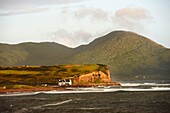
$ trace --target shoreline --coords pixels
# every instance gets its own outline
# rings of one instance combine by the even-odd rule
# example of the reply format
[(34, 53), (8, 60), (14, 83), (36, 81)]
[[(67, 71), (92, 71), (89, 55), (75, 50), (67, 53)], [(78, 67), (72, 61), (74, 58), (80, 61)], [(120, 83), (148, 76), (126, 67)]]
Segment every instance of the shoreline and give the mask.
[(4, 94), (15, 93), (25, 93), (32, 92), (45, 91), (52, 91), (53, 90), (62, 91), (66, 90), (66, 87), (52, 87), (48, 86), (50, 87), (45, 87), (31, 88), (26, 88), (12, 89), (0, 89), (0, 94)]
[(62, 87), (56, 86), (45, 86), (47, 87), (39, 86), (37, 88), (37, 86), (29, 88), (15, 88), (3, 89), (1, 86), (0, 90), (0, 94), (4, 94), (15, 93), (26, 93), (31, 92), (46, 91), (54, 91), (52, 90), (59, 91), (66, 91), (69, 89), (66, 89), (71, 87), (74, 88), (79, 88), (83, 87), (81, 88), (88, 87), (101, 87), (112, 86), (114, 87), (121, 86), (121, 84), (117, 82), (112, 82), (110, 83), (101, 83), (97, 84), (93, 83), (89, 84), (77, 84), (69, 86), (60, 86)]

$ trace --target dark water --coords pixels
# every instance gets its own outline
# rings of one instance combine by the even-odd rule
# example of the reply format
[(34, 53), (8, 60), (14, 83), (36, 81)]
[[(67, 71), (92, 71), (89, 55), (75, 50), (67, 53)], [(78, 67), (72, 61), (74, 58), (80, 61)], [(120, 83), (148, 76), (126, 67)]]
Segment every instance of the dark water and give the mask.
[(123, 91), (120, 91), (116, 92), (105, 92), (91, 93), (59, 94), (42, 94), (22, 96), (0, 96), (0, 112), (3, 113), (170, 113), (170, 91), (155, 91), (143, 92), (141, 91), (137, 92)]

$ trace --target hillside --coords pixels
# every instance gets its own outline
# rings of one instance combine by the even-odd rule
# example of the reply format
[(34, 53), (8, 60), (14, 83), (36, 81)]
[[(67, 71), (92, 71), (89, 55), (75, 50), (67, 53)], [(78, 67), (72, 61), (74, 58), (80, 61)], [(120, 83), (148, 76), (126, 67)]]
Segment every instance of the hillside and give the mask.
[[(116, 31), (104, 36), (99, 38), (95, 40), (88, 45), (77, 48), (80, 52), (74, 56), (71, 60), (74, 63), (100, 63), (109, 65), (111, 72), (112, 78), (115, 79), (126, 79), (130, 80), (135, 79), (140, 79), (144, 78), (149, 79), (170, 79), (170, 50), (165, 48), (146, 38), (137, 34), (130, 32)], [(82, 47), (83, 51), (80, 51)]]
[(4, 65), (8, 66), (27, 65), (43, 65), (66, 64), (104, 64), (108, 65), (111, 72), (111, 76), (112, 80), (119, 79), (119, 80), (148, 79), (166, 79), (170, 80), (170, 50), (152, 41), (147, 38), (131, 32), (119, 31), (115, 31), (110, 33), (105, 36), (98, 38), (89, 44), (87, 45), (80, 46), (76, 48), (69, 48), (60, 44), (47, 42), (43, 43), (24, 43), (16, 45), (0, 44), (0, 65), (4, 66)]
[(35, 43), (29, 42), (27, 43), (23, 43), (15, 45), (4, 44), (0, 44), (0, 65), (5, 66), (12, 66), (29, 65), (50, 65), (58, 63), (63, 63), (65, 58), (66, 57), (72, 55), (73, 51), (72, 49), (62, 45), (55, 43), (46, 42), (40, 43)]

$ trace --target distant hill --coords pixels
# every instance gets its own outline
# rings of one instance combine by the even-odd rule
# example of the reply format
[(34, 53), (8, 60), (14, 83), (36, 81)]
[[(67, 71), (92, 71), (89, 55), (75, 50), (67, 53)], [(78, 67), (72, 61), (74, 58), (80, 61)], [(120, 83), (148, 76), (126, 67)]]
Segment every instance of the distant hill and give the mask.
[(63, 63), (65, 58), (65, 57), (70, 56), (74, 53), (73, 50), (73, 49), (67, 47), (56, 43), (51, 42), (47, 42), (37, 43), (27, 42), (29, 43), (23, 43), (15, 45), (4, 44), (0, 44), (0, 65), (5, 66), (12, 66), (29, 65), (50, 65), (58, 63)]
[(119, 31), (115, 31), (110, 33), (105, 36), (98, 38), (89, 44), (87, 45), (83, 45), (73, 49), (56, 43), (45, 42), (43, 43), (23, 43), (15, 45), (0, 44), (0, 65), (5, 66), (30, 65), (43, 65), (66, 64), (105, 64), (109, 66), (111, 73), (112, 80), (119, 79), (119, 80), (148, 79), (166, 79), (170, 80), (170, 50), (152, 41), (147, 38), (131, 32)]

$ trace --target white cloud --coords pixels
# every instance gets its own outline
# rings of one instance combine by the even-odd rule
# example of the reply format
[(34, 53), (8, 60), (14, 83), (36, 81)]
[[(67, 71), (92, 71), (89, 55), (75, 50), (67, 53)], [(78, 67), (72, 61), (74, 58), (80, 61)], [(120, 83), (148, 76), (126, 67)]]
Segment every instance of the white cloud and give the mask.
[(102, 20), (107, 20), (108, 18), (108, 12), (105, 12), (104, 10), (97, 8), (82, 8), (80, 9), (76, 11), (75, 10), (75, 15), (77, 18), (81, 18), (90, 17), (93, 19)]
[(90, 42), (88, 41), (91, 41), (92, 36), (93, 38), (92, 34), (83, 30), (80, 30), (72, 32), (69, 31), (64, 29), (60, 29), (56, 31), (57, 32), (52, 33), (52, 38), (50, 39), (56, 42), (61, 44), (66, 45), (69, 47), (76, 47), (80, 45), (80, 43), (83, 44), (81, 43), (86, 44)]
[(5, 12), (7, 11), (3, 12), (4, 11), (0, 12), (0, 16), (5, 16), (16, 15), (25, 14), (29, 14), (36, 13), (45, 12), (49, 10), (48, 8), (35, 8), (31, 9), (27, 9), (15, 11), (9, 11)]
[(79, 2), (86, 1), (84, 0), (1, 0), (0, 3), (0, 9), (17, 9), (27, 7), (43, 6), (50, 5), (54, 5), (67, 4)]
[(127, 7), (117, 10), (115, 16), (118, 17), (125, 18), (129, 18), (135, 20), (141, 20), (151, 18), (150, 14), (149, 13), (146, 9), (140, 8), (128, 7)]
[(118, 26), (126, 29), (131, 30), (133, 31), (137, 29), (138, 30), (145, 30), (145, 24), (143, 23), (147, 22), (147, 21), (152, 19), (152, 17), (149, 12), (145, 9), (141, 8), (127, 7), (120, 9), (115, 12), (114, 21)]
[(64, 5), (72, 3), (81, 2), (85, 0), (1, 0), (0, 3), (0, 16), (6, 16), (18, 14), (27, 14), (40, 12), (45, 11), (47, 11), (47, 6), (52, 5)]

